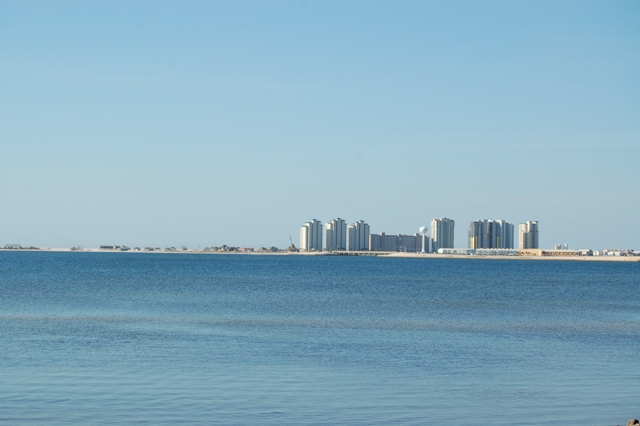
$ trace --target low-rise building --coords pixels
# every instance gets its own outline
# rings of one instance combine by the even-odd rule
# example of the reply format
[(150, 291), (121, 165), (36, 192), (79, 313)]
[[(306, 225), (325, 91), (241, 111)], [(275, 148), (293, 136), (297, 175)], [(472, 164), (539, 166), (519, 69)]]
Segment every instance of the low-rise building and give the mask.
[(601, 255), (606, 256), (631, 256), (635, 255), (634, 250), (628, 249), (605, 249), (601, 251)]
[(496, 248), (489, 249), (475, 249), (475, 255), (482, 255), (489, 256), (493, 255), (508, 256), (516, 256), (520, 253), (518, 249)]
[(459, 255), (470, 255), (475, 254), (476, 250), (472, 249), (464, 248), (439, 248), (437, 251), (438, 254)]
[(568, 250), (560, 249), (562, 250), (550, 249), (520, 249), (518, 256), (535, 256), (558, 257), (569, 257), (580, 256), (582, 255), (580, 250), (574, 250), (566, 249)]

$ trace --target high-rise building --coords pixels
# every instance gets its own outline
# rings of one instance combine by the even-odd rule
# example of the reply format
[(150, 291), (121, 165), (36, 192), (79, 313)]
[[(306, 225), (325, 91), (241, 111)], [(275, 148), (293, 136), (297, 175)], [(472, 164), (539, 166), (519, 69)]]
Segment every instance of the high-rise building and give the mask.
[(515, 247), (514, 242), (514, 237), (515, 235), (514, 230), (514, 226), (512, 223), (502, 220), (498, 220), (497, 223), (499, 224), (500, 228), (501, 247), (498, 248), (512, 249)]
[(469, 248), (476, 249), (482, 246), (482, 241), (481, 243), (483, 232), (483, 221), (472, 221), (469, 225)]
[(304, 224), (300, 229), (300, 251), (322, 251), (322, 223), (314, 218), (313, 220)]
[(384, 249), (384, 241), (386, 240), (386, 236), (384, 232), (379, 234), (370, 234), (369, 239), (369, 246), (371, 251), (387, 251), (385, 250)]
[(370, 232), (369, 225), (362, 220), (356, 222), (348, 227), (348, 250), (353, 251), (369, 250), (369, 234)]
[[(378, 234), (370, 234), (369, 239), (369, 250), (374, 251), (388, 251), (411, 252), (420, 252), (422, 248), (422, 234), (407, 235), (403, 234), (394, 235), (390, 235), (383, 233)], [(427, 250), (428, 248), (428, 237), (426, 237)]]
[(414, 252), (412, 253), (418, 252), (421, 248), (420, 243), (421, 241), (420, 234), (410, 235), (398, 234), (398, 251), (405, 252)]
[(432, 249), (435, 253), (440, 248), (454, 248), (454, 233), (455, 221), (452, 219), (444, 217), (439, 219), (433, 219), (431, 223), (432, 241)]
[(339, 217), (325, 224), (325, 251), (346, 250), (347, 246), (347, 226), (345, 221)]
[(469, 227), (469, 248), (473, 249), (486, 248), (514, 248), (514, 225), (504, 220), (484, 220), (479, 221), (470, 222)]
[(535, 249), (539, 248), (539, 240), (538, 221), (529, 221), (519, 225), (519, 249)]

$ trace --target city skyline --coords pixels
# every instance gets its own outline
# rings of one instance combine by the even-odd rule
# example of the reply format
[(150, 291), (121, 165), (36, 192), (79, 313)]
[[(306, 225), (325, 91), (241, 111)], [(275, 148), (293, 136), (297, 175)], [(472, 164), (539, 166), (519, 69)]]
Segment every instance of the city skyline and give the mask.
[[(416, 234), (390, 234), (385, 232), (371, 233), (369, 224), (363, 220), (359, 220), (350, 225), (342, 218), (336, 218), (323, 225), (321, 221), (313, 219), (300, 226), (300, 244), (298, 248), (302, 252), (317, 251), (400, 251), (417, 252), (421, 250), (423, 237), (425, 252), (436, 252), (440, 249), (464, 248), (455, 244), (455, 220), (447, 217), (431, 219), (431, 228), (421, 226)], [(515, 240), (514, 225), (506, 220), (485, 219), (470, 222), (468, 229), (468, 249), (515, 249), (516, 245)], [(539, 225), (538, 221), (527, 221), (518, 225), (518, 249), (540, 249)], [(568, 243), (564, 243), (563, 247), (568, 248)], [(556, 249), (561, 245), (555, 244)]]
[[(300, 224), (313, 217), (364, 219), (381, 233), (412, 234), (437, 216), (456, 218), (455, 247), (468, 247), (467, 224), (480, 218), (505, 218), (516, 225), (534, 218), (544, 225), (539, 246), (640, 248), (640, 224), (633, 213), (640, 211), (640, 197), (635, 178), (640, 154), (640, 83), (636, 75), (640, 65), (640, 4), (635, 1), (589, 2), (336, 2), (99, 2), (0, 2), (0, 92), (0, 171), (0, 245), (63, 247), (120, 244), (161, 247), (222, 245), (288, 247)], [(609, 215), (617, 218), (606, 230), (596, 224)]]
[[(455, 219), (445, 217), (432, 219), (430, 223), (435, 232), (441, 235), (439, 243), (437, 236), (435, 243), (429, 232), (430, 228), (421, 226), (418, 233), (410, 234), (396, 234), (383, 232), (371, 233), (369, 224), (362, 219), (348, 226), (343, 218), (336, 218), (323, 225), (321, 221), (313, 219), (300, 226), (298, 245), (297, 249), (301, 251), (355, 251), (362, 250), (419, 252), (424, 238), (426, 252), (437, 253), (439, 248), (454, 249), (516, 249), (514, 225), (507, 220), (479, 220), (469, 222), (467, 246), (454, 244)], [(551, 246), (540, 245), (539, 228), (538, 221), (527, 221), (518, 225), (517, 250), (542, 248), (558, 250), (569, 249), (569, 243), (555, 244)], [(144, 246), (145, 251), (160, 251), (170, 249), (174, 251), (187, 250), (188, 246), (184, 245), (168, 244), (165, 248), (149, 246), (120, 244), (112, 245), (102, 244), (98, 247), (125, 247), (129, 249), (134, 246), (138, 249)], [(17, 243), (0, 244), (0, 249), (38, 249), (42, 248), (81, 249), (86, 246), (47, 246), (25, 245)], [(605, 250), (622, 251), (635, 249), (610, 246), (603, 247), (581, 246), (585, 250), (589, 248), (599, 251)], [(218, 245), (213, 244), (209, 247), (254, 248), (256, 247), (248, 245), (229, 245), (222, 243)], [(260, 247), (268, 247), (282, 249), (284, 248), (268, 244)], [(571, 250), (578, 249), (572, 245)]]

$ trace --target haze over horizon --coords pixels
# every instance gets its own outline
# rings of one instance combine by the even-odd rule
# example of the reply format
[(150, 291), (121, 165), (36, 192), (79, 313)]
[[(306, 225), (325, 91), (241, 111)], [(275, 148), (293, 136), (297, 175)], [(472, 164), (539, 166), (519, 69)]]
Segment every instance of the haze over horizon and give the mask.
[(493, 2), (256, 2), (1, 1), (0, 7), (0, 246), (9, 243), (47, 247), (96, 246), (107, 243), (134, 246), (288, 246), (290, 234), (297, 246), (300, 225), (316, 217), (324, 223), (339, 216), (349, 223), (364, 219), (375, 233), (415, 233), (434, 218), (446, 216), (456, 220), (456, 247), (466, 247), (468, 222), (481, 219), (504, 219), (516, 225), (532, 219), (539, 221), (541, 248), (567, 242), (570, 248), (640, 248), (640, 191), (637, 186), (640, 155), (640, 5), (639, 1)]

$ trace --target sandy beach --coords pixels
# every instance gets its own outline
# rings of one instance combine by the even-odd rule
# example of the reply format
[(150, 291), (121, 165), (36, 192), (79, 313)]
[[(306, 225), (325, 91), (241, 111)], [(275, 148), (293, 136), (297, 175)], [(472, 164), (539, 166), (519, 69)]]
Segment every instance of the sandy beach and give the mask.
[(417, 258), (443, 258), (479, 260), (485, 259), (514, 260), (526, 260), (543, 261), (547, 260), (554, 261), (596, 261), (619, 262), (640, 262), (640, 257), (636, 256), (513, 256), (493, 255), (489, 256), (483, 255), (454, 255), (430, 253), (425, 254), (419, 253), (404, 253), (403, 252), (386, 255), (390, 257)]

